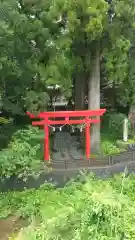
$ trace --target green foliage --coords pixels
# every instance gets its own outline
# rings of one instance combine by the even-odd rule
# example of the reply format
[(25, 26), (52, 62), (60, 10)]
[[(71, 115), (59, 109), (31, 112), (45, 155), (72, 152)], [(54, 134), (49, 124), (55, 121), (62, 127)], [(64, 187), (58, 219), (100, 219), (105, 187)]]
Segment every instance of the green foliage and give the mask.
[(106, 67), (108, 71), (109, 79), (118, 82), (116, 83), (123, 82), (123, 81), (127, 75), (128, 71), (128, 60), (127, 62), (128, 57), (128, 53), (131, 45), (130, 46), (130, 41), (125, 38), (122, 35), (120, 39), (115, 39), (117, 40), (113, 42), (111, 47), (111, 51), (107, 52), (107, 55), (105, 52), (105, 56), (107, 60), (106, 65)]
[(3, 148), (7, 148), (8, 145), (14, 132), (15, 132), (19, 129), (18, 128), (17, 126), (13, 124), (12, 119), (10, 123), (9, 119), (8, 118), (8, 122), (0, 124), (0, 150), (5, 149)]
[(114, 139), (118, 139), (122, 138), (123, 131), (123, 127), (124, 119), (128, 117), (127, 116), (121, 113), (117, 113), (113, 112), (115, 113), (107, 113), (105, 116), (105, 120), (104, 124), (107, 130), (108, 127), (108, 131), (109, 135), (112, 135), (116, 138)]
[(39, 214), (39, 209), (44, 202), (46, 201), (47, 195), (52, 193), (53, 190), (54, 192), (54, 187), (50, 185), (47, 184), (42, 186), (37, 190), (26, 190), (22, 192), (10, 192), (6, 194), (7, 193), (0, 193), (0, 209), (1, 211), (0, 218), (6, 218), (11, 215), (17, 215), (20, 217), (26, 218), (30, 218), (31, 219), (34, 215), (38, 216)]
[(25, 106), (28, 110), (29, 108), (29, 111), (35, 113), (33, 114), (37, 114), (42, 111), (46, 111), (44, 110), (47, 109), (47, 105), (49, 101), (49, 97), (47, 93), (45, 92), (41, 92), (37, 93), (34, 91), (28, 91), (26, 94), (26, 102)]
[[(125, 175), (117, 176), (112, 179), (102, 181), (93, 177), (87, 177), (83, 175), (83, 180), (85, 177), (85, 183), (73, 183), (63, 189), (58, 189), (56, 190), (51, 187), (47, 188), (43, 186), (38, 190), (30, 190), (19, 193), (9, 193), (0, 195), (1, 216), (5, 216), (14, 212), (14, 211), (21, 216), (25, 217), (30, 216), (32, 221), (29, 227), (23, 229), (15, 239), (18, 240), (29, 240), (38, 239), (36, 240), (44, 239), (48, 240), (55, 239), (85, 239), (93, 239), (97, 240), (102, 239), (110, 240), (117, 239), (135, 239), (134, 228), (135, 203), (134, 200), (135, 180), (134, 175), (126, 178)], [(6, 213), (5, 209), (9, 209)]]
[(7, 149), (3, 149), (0, 153), (0, 167), (1, 165), (0, 172), (0, 177), (1, 179), (5, 178), (9, 178), (10, 176), (15, 175), (19, 178), (23, 178), (24, 180), (29, 176), (31, 175), (36, 177), (36, 175), (40, 174), (42, 170), (46, 170), (43, 164), (43, 151), (41, 148), (40, 140), (43, 141), (43, 132), (38, 130), (38, 128), (29, 127), (28, 129), (20, 130), (17, 131), (13, 136), (11, 140)]
[(5, 117), (0, 117), (0, 125), (8, 124), (12, 123), (13, 119), (9, 118), (11, 119), (3, 118)]
[[(103, 126), (101, 129), (101, 154), (106, 155), (111, 155), (120, 153), (120, 152), (125, 150), (128, 146), (123, 143), (121, 144), (118, 143), (120, 142), (124, 142), (122, 141), (123, 137), (123, 127), (124, 119), (128, 117), (127, 116), (123, 114), (114, 112), (112, 113), (107, 113), (103, 118)], [(129, 137), (131, 134), (131, 127), (129, 122)], [(135, 140), (131, 139), (132, 142), (135, 142), (133, 141)]]
[[(100, 43), (100, 48), (101, 56), (106, 60), (103, 64), (106, 74), (104, 81), (110, 82), (115, 81), (118, 83), (121, 90), (119, 94), (122, 103), (125, 88), (127, 88), (125, 104), (134, 100), (133, 94), (134, 78), (134, 21), (135, 17), (133, 9), (134, 3), (123, 1), (114, 1), (110, 5), (106, 0), (71, 1), (57, 0), (53, 2), (41, 0), (40, 1), (34, 0), (17, 1), (13, 0), (0, 1), (0, 9), (2, 9), (0, 19), (0, 36), (1, 42), (0, 65), (0, 108), (13, 114), (24, 114), (26, 110), (37, 112), (46, 109), (48, 103), (47, 86), (51, 84), (60, 84), (62, 90), (66, 96), (71, 96), (71, 91), (72, 79), (74, 74), (78, 77), (81, 72), (85, 75), (84, 79), (88, 80), (92, 65), (92, 57), (95, 52), (97, 42)], [(109, 9), (115, 14), (111, 23), (110, 20)]]
[[(74, 37), (75, 39), (76, 35), (79, 39), (83, 40), (84, 35), (85, 32), (87, 36), (88, 37), (88, 41), (91, 41), (96, 39), (100, 37), (102, 33), (104, 27), (103, 23), (106, 18), (106, 14), (105, 14), (108, 9), (108, 5), (105, 1), (99, 0), (101, 1), (77, 1), (79, 2), (69, 0), (69, 1), (65, 3), (64, 10), (66, 10), (68, 15), (68, 25), (69, 31), (71, 34), (75, 34)], [(81, 12), (83, 12), (83, 19), (81, 16)], [(81, 34), (79, 37), (79, 33), (80, 33), (84, 34), (81, 36)]]
[(103, 139), (101, 143), (101, 154), (106, 155), (111, 155), (120, 153), (120, 148), (116, 147), (115, 142), (112, 142), (112, 141), (108, 139), (108, 140)]
[[(35, 9), (25, 2), (25, 3), (21, 5), (21, 2), (14, 1), (10, 1), (6, 0), (6, 1), (0, 3), (0, 9), (2, 9), (0, 20), (0, 30), (1, 48), (2, 50), (0, 56), (0, 76), (1, 107), (5, 110), (14, 114), (24, 114), (26, 108), (32, 111), (46, 110), (46, 105), (48, 100), (46, 96), (44, 97), (46, 91), (45, 86), (40, 77), (39, 71), (40, 61), (47, 50), (47, 41), (50, 39), (48, 27), (43, 22), (36, 14), (40, 14), (40, 6), (42, 10), (42, 5), (39, 4)], [(48, 6), (47, 2), (43, 10)], [(31, 16), (33, 13), (35, 16), (33, 19)], [(33, 95), (29, 94), (32, 90)]]

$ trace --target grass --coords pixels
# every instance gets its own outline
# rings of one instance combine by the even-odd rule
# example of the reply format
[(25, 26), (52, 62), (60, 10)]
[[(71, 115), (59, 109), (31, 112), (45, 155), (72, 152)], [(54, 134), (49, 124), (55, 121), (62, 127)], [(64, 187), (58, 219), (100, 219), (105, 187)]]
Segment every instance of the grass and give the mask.
[(81, 183), (81, 176), (78, 182), (71, 183), (63, 189), (55, 189), (51, 186), (43, 186), (37, 190), (29, 190), (22, 192), (15, 192), (0, 195), (0, 216), (5, 217), (16, 214), (24, 218), (29, 219), (29, 226), (21, 230), (19, 234), (12, 239), (17, 240), (50, 240), (54, 239), (65, 240), (92, 240), (108, 240), (135, 239), (135, 199), (134, 195), (135, 187), (135, 179), (134, 175), (126, 178), (124, 175), (114, 177), (113, 179), (105, 180), (99, 180), (92, 176), (83, 175), (83, 183)]

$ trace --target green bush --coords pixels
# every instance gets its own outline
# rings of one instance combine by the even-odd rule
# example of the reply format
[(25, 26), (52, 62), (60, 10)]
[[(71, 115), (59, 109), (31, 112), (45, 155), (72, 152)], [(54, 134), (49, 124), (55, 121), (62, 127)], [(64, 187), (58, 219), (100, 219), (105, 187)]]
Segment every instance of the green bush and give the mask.
[(15, 175), (19, 177), (20, 178), (25, 178), (30, 175), (34, 175), (40, 171), (43, 167), (43, 151), (41, 148), (41, 144), (40, 140), (44, 139), (43, 138), (43, 133), (37, 128), (31, 127), (29, 127), (23, 130), (18, 130), (13, 136), (7, 149), (2, 150), (0, 153), (0, 178), (8, 178), (13, 175)]
[[(123, 151), (127, 149), (128, 147), (123, 141), (123, 129), (124, 119), (128, 117), (124, 114), (112, 112), (114, 113), (108, 113), (104, 116), (103, 121), (103, 126), (101, 129), (101, 151), (103, 155), (110, 155), (120, 153), (120, 151)], [(131, 125), (129, 121), (128, 133), (128, 137), (132, 138), (128, 140), (128, 143), (134, 143), (134, 132), (135, 131), (131, 130)]]
[[(90, 239), (99, 240), (117, 240), (124, 239), (135, 240), (135, 202), (133, 194), (135, 189), (135, 180), (123, 177), (117, 177), (112, 180), (103, 181), (92, 178), (88, 178), (84, 184), (78, 183), (74, 184), (74, 183), (60, 190), (47, 190), (43, 188), (42, 189), (33, 191), (33, 195), (29, 190), (29, 195), (24, 193), (20, 193), (21, 207), (21, 211), (28, 209), (32, 216), (32, 222), (29, 227), (24, 228), (14, 240), (45, 240), (53, 240), (51, 239), (60, 240), (92, 240)], [(11, 200), (14, 205), (17, 197), (10, 193), (10, 198)], [(13, 202), (13, 197), (15, 201)]]
[(37, 189), (36, 191), (35, 189), (27, 190), (20, 192), (16, 192), (0, 193), (0, 219), (3, 219), (9, 217), (7, 216), (16, 215), (20, 217), (25, 219), (27, 218), (31, 219), (35, 214), (35, 216), (39, 216), (40, 208), (43, 205), (41, 204), (46, 204), (47, 199), (50, 200), (46, 197), (49, 196), (54, 192), (54, 187), (50, 184), (46, 184)]
[(0, 117), (0, 125), (9, 124), (13, 122), (13, 119), (12, 118), (8, 119), (4, 117)]
[(0, 124), (0, 150), (2, 150), (2, 149), (7, 147), (10, 141), (12, 136), (14, 133), (15, 132), (18, 130), (18, 127), (11, 122), (7, 122), (3, 124)]
[(120, 153), (120, 148), (117, 147), (114, 142), (112, 142), (108, 140), (103, 140), (101, 144), (101, 153), (104, 155), (111, 155)]
[(128, 117), (127, 116), (121, 113), (117, 113), (113, 112), (115, 113), (108, 113), (105, 115), (104, 124), (105, 126), (104, 127), (106, 130), (106, 134), (108, 130), (108, 134), (113, 135), (114, 137), (119, 139), (122, 138), (123, 132), (123, 127), (124, 119)]

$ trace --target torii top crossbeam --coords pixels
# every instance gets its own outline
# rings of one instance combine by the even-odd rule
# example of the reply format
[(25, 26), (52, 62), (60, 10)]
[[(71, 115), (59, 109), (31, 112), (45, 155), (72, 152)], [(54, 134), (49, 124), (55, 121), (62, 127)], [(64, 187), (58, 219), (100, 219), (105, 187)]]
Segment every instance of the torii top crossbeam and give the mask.
[(47, 118), (58, 117), (83, 117), (90, 116), (88, 117), (97, 116), (102, 116), (106, 111), (106, 109), (99, 109), (95, 110), (90, 110), (74, 111), (64, 111), (48, 112), (42, 112), (40, 113), (36, 116), (33, 114), (29, 112), (27, 112), (27, 115), (31, 118), (42, 118), (49, 117)]

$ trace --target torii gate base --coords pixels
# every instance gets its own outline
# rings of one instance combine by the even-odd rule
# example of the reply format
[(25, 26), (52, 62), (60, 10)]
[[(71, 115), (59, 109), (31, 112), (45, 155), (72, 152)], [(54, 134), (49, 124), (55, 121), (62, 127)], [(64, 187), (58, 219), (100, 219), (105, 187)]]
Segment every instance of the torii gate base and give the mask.
[[(90, 157), (90, 148), (91, 150), (90, 143), (90, 125), (91, 123), (95, 124), (100, 122), (100, 116), (102, 116), (106, 111), (106, 109), (100, 109), (96, 110), (92, 110), (74, 111), (67, 111), (47, 112), (42, 112), (37, 116), (34, 115), (28, 112), (27, 113), (27, 114), (29, 117), (34, 119), (37, 118), (44, 119), (40, 121), (34, 121), (33, 120), (32, 125), (37, 126), (44, 126), (45, 137), (44, 144), (44, 160), (48, 160), (50, 159), (49, 148), (49, 125), (59, 125), (63, 124), (67, 125), (80, 124), (85, 124), (85, 129), (86, 147), (85, 151), (86, 155), (86, 159), (89, 159)], [(51, 120), (55, 118), (64, 118), (64, 120)], [(82, 119), (74, 119), (72, 118), (77, 118), (75, 117), (80, 118)]]

